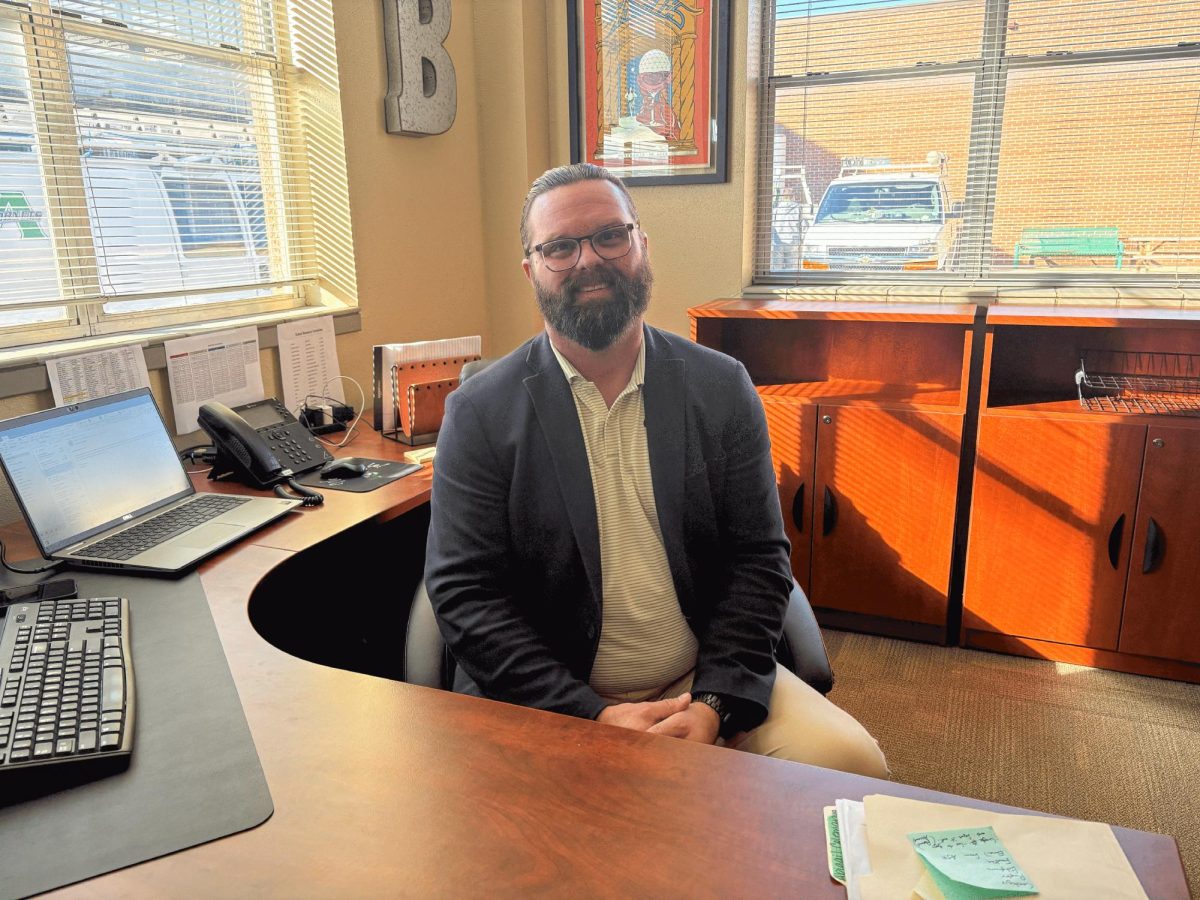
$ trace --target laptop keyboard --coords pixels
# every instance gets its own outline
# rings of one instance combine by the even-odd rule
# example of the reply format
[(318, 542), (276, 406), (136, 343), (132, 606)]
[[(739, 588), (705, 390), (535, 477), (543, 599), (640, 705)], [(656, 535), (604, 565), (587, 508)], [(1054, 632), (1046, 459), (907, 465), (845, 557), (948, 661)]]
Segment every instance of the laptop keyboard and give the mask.
[(174, 508), (72, 554), (78, 556), (122, 561), (148, 550), (185, 531), (212, 519), (248, 501), (248, 497), (214, 494), (199, 495), (192, 501)]
[(128, 755), (133, 747), (134, 697), (129, 626), (129, 604), (124, 597), (44, 601), (7, 607), (7, 621), (0, 643), (0, 771), (55, 762)]

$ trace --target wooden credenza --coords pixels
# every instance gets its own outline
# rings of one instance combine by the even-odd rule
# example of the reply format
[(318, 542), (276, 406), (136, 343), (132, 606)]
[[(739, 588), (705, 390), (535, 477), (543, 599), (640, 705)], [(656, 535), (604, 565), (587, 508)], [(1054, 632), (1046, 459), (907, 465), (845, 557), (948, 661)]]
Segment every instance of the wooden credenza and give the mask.
[[(1200, 444), (1200, 318), (1168, 311), (992, 308), (987, 316), (980, 419), (964, 591), (963, 642), (967, 645), (1200, 683), (1200, 607), (1195, 600), (1200, 591), (1200, 480), (1195, 476)], [(1121, 401), (1114, 388), (1090, 388), (1088, 381), (1110, 381), (1146, 397), (1146, 389), (1168, 389), (1160, 400)], [(1087, 379), (1078, 387), (1074, 378), (1082, 363)]]
[[(973, 306), (825, 303), (741, 299), (715, 301), (690, 309), (693, 339), (742, 360), (764, 401), (795, 576), (809, 595), (822, 624), (1200, 682), (1200, 527), (1200, 479), (1192, 475), (1200, 458), (1200, 317), (1178, 311), (992, 307), (978, 324)], [(1159, 377), (1175, 405), (1151, 410), (1098, 400), (1085, 409), (1079, 394), (1103, 398), (1115, 391), (1088, 386), (1105, 374), (1132, 378), (1143, 388)], [(1087, 382), (1075, 384), (1082, 359), (1092, 366)], [(972, 360), (975, 334), (984, 337)]]
[(938, 642), (958, 635), (950, 633), (951, 572), (975, 307), (884, 304), (807, 303), (739, 299), (714, 301), (689, 310), (694, 340), (734, 356), (744, 363), (764, 402), (795, 576), (807, 593), (822, 624)]

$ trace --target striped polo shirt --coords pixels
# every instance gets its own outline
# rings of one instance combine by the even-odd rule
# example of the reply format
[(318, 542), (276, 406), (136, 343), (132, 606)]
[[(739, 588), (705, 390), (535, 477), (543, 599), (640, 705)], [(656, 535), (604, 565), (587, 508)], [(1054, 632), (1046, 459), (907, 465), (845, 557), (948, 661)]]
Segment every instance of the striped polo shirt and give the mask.
[(571, 387), (587, 452), (597, 512), (602, 572), (602, 631), (589, 683), (598, 694), (632, 699), (629, 694), (643, 691), (649, 695), (682, 677), (695, 667), (698, 643), (681, 611), (675, 591), (657, 517), (647, 445), (643, 391), (646, 346), (641, 347), (630, 381), (609, 409), (597, 387), (588, 380), (550, 344)]

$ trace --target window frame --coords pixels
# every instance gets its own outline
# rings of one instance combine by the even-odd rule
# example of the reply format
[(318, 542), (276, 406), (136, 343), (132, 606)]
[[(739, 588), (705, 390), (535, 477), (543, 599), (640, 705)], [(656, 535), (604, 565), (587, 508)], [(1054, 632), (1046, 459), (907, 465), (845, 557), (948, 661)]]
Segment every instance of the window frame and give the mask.
[[(1200, 287), (1200, 274), (1182, 278), (1177, 271), (1154, 275), (1106, 269), (1093, 272), (997, 271), (986, 250), (991, 242), (1005, 112), (1005, 97), (1010, 73), (1035, 68), (1062, 68), (1157, 60), (1200, 59), (1200, 42), (1080, 51), (1058, 51), (1034, 55), (1005, 55), (1009, 5), (1007, 0), (984, 0), (979, 58), (949, 63), (924, 63), (908, 66), (778, 76), (773, 72), (777, 0), (762, 0), (761, 69), (758, 88), (758, 155), (756, 199), (758, 213), (754, 216), (751, 288), (776, 289), (786, 287), (881, 284), (905, 288), (985, 285), (1003, 288), (1096, 286), (1151, 285)], [(965, 265), (954, 271), (891, 273), (836, 271), (772, 273), (769, 223), (773, 209), (776, 105), (779, 91), (809, 86), (848, 84), (969, 72), (975, 73), (961, 227), (963, 244), (969, 248)], [(813, 198), (817, 208), (823, 198)]]
[[(61, 287), (59, 300), (0, 305), (0, 310), (38, 307), (63, 309), (67, 315), (53, 322), (0, 326), (0, 354), (13, 349), (95, 338), (102, 344), (120, 333), (147, 338), (190, 326), (205, 328), (269, 314), (285, 319), (315, 307), (334, 312), (356, 308), (358, 303), (334, 296), (322, 288), (317, 272), (286, 280), (277, 278), (289, 261), (306, 255), (296, 224), (305, 214), (279, 197), (306, 177), (277, 161), (302, 154), (303, 133), (293, 130), (294, 139), (284, 141), (285, 125), (295, 121), (301, 81), (285, 62), (292, 54), (288, 28), (289, 11), (285, 2), (273, 4), (274, 53), (199, 45), (129, 30), (119, 24), (83, 19), (71, 13), (60, 16), (49, 0), (2, 0), (0, 14), (14, 24), (24, 47), (38, 168), (44, 183), (46, 210)], [(88, 208), (82, 152), (84, 137), (76, 126), (76, 110), (69, 77), (67, 48), (72, 35), (163, 49), (190, 61), (225, 58), (245, 71), (249, 80), (261, 80), (270, 99), (252, 90), (252, 127), (263, 157), (276, 163), (260, 166), (260, 226), (268, 240), (265, 253), (257, 253), (250, 213), (241, 187), (231, 173), (226, 179), (251, 256), (264, 258), (274, 279), (252, 284), (104, 295), (97, 266), (91, 214), (68, 225), (64, 210)], [(158, 309), (112, 312), (104, 310), (107, 304), (160, 297), (189, 296), (212, 298), (212, 302)], [(255, 28), (254, 0), (239, 0), (247, 28)], [(222, 300), (220, 296), (253, 287), (259, 296)], [(173, 231), (178, 231), (170, 203), (164, 198)], [(37, 79), (32, 73), (50, 70), (56, 77)]]

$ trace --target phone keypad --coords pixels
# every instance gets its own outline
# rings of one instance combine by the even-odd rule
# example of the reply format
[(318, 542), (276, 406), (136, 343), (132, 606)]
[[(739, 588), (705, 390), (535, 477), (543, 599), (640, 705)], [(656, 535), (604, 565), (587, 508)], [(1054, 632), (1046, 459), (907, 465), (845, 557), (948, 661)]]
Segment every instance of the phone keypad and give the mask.
[(326, 454), (310, 437), (298, 438), (287, 428), (266, 428), (264, 435), (270, 443), (271, 449), (282, 461), (286, 460), (288, 467), (296, 471), (304, 471), (326, 462)]

